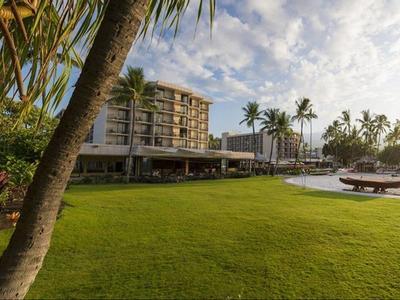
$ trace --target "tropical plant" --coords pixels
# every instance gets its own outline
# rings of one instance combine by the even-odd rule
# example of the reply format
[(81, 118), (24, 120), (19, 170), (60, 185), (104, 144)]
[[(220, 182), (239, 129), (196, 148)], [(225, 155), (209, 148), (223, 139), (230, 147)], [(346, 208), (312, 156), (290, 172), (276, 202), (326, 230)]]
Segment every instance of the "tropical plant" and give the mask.
[(278, 115), (277, 119), (276, 132), (276, 138), (278, 142), (278, 150), (274, 174), (276, 173), (279, 162), (279, 160), (282, 154), (281, 152), (283, 144), (284, 139), (291, 136), (293, 134), (291, 116), (289, 115), (285, 112), (279, 112)]
[(385, 140), (389, 145), (397, 145), (397, 144), (400, 139), (400, 120), (397, 120), (393, 125), (393, 127), (389, 132), (386, 137)]
[[(310, 156), (310, 160), (311, 162), (312, 154), (312, 138), (313, 134), (312, 127), (312, 121), (313, 119), (317, 119), (318, 117), (314, 110), (311, 108), (310, 108), (306, 115), (306, 119), (307, 119), (310, 125), (310, 141), (309, 146)], [(304, 156), (306, 152), (304, 150)]]
[(292, 118), (293, 122), (295, 120), (300, 123), (301, 127), (300, 136), (300, 141), (296, 150), (295, 165), (295, 169), (298, 162), (300, 149), (302, 143), (304, 143), (304, 139), (303, 132), (304, 124), (307, 120), (308, 122), (307, 115), (307, 114), (312, 107), (312, 105), (310, 99), (304, 97), (297, 100), (296, 101), (296, 112), (294, 116)]
[(345, 132), (346, 132), (350, 135), (352, 127), (351, 122), (351, 117), (350, 110), (343, 110), (341, 116), (339, 116), (340, 124)]
[(377, 135), (377, 149), (378, 153), (380, 149), (380, 145), (382, 134), (387, 133), (387, 130), (390, 129), (390, 125), (391, 125), (386, 115), (382, 114), (378, 114), (380, 115), (376, 115), (374, 121), (375, 124), (374, 131)]
[(271, 145), (269, 157), (269, 161), (268, 170), (267, 174), (270, 174), (270, 169), (274, 147), (274, 142), (276, 138), (278, 119), (280, 113), (279, 109), (273, 108), (269, 108), (264, 111), (263, 116), (261, 123), (262, 127), (262, 131), (266, 130), (269, 136), (270, 134), (271, 138)]
[(256, 141), (255, 122), (259, 120), (262, 120), (261, 116), (260, 116), (262, 112), (259, 108), (259, 104), (255, 101), (251, 102), (248, 102), (245, 107), (241, 107), (244, 112), (244, 119), (238, 124), (246, 123), (247, 127), (252, 128), (253, 140), (253, 144), (252, 146), (254, 154), (254, 165), (255, 167), (256, 154), (257, 156)]
[(214, 150), (220, 150), (221, 148), (221, 138), (216, 137), (215, 138), (213, 134), (209, 134), (208, 137), (208, 148)]
[(387, 165), (392, 166), (398, 166), (400, 163), (400, 145), (387, 145), (380, 153), (379, 151), (378, 158), (380, 162), (382, 162)]
[[(41, 12), (47, 8), (48, 1), (40, 1), (39, 9), (33, 13), (32, 24), (29, 31), (34, 38), (26, 43), (19, 33), (14, 35), (14, 41), (17, 36), (21, 40), (16, 47), (9, 46), (10, 51), (5, 51), (3, 58), (8, 57), (5, 69), (0, 70), (2, 72), (0, 84), (2, 91), (7, 90), (10, 85), (15, 86), (20, 82), (18, 72), (14, 75), (14, 69), (18, 69), (15, 57), (21, 62), (22, 58), (28, 59), (31, 52), (26, 49), (35, 46), (35, 41), (41, 45), (44, 51), (58, 57), (57, 51), (63, 42), (80, 40), (81, 35), (87, 38), (79, 43), (85, 50), (93, 42), (68, 105), (45, 151), (26, 194), (20, 219), (7, 247), (0, 260), (0, 294), (2, 298), (23, 298), (39, 272), (48, 249), (62, 196), (75, 163), (76, 158), (89, 130), (101, 108), (107, 100), (113, 86), (117, 81), (125, 59), (141, 27), (143, 35), (150, 28), (178, 28), (183, 14), (189, 4), (189, 0), (175, 1), (151, 0), (128, 0), (110, 1), (107, 5), (93, 6), (94, 1), (81, 1), (71, 0), (67, 2), (59, 0), (51, 3), (48, 16), (44, 18)], [(36, 95), (47, 91), (43, 86), (53, 79), (48, 69), (57, 70), (50, 67), (43, 67), (40, 62), (32, 65), (31, 72), (40, 67), (39, 77), (31, 77), (38, 88), (25, 94), (23, 88), (18, 89), (27, 109), (32, 105)], [(45, 35), (45, 41), (62, 42), (56, 47), (41, 44), (38, 32), (47, 30), (52, 27), (57, 35), (54, 39)], [(75, 12), (87, 3), (94, 12), (88, 20), (100, 25), (96, 32), (96, 26), (87, 26), (86, 16)], [(45, 108), (52, 107), (59, 103), (55, 97), (46, 96)], [(214, 17), (215, 0), (210, 0), (210, 20)], [(48, 26), (39, 26), (43, 19), (48, 21)], [(76, 26), (66, 26), (68, 31), (63, 30), (63, 24), (76, 24)], [(58, 52), (62, 58), (66, 56), (67, 51)], [(202, 6), (201, 0), (197, 20), (199, 20)], [(62, 9), (66, 13), (58, 14), (57, 8)], [(2, 17), (6, 7), (0, 7)], [(77, 26), (82, 26), (86, 30), (81, 30)], [(67, 45), (64, 50), (72, 50)], [(16, 22), (11, 22), (16, 29)], [(149, 28), (150, 22), (155, 25)], [(21, 10), (20, 17), (24, 17)], [(63, 85), (56, 82), (56, 86)], [(145, 25), (141, 26), (144, 19)]]
[(111, 89), (111, 97), (108, 101), (118, 104), (125, 105), (129, 103), (131, 108), (131, 114), (130, 119), (132, 123), (132, 127), (130, 131), (129, 146), (127, 169), (126, 170), (126, 182), (129, 183), (131, 173), (135, 126), (136, 122), (136, 107), (139, 106), (156, 112), (157, 107), (152, 100), (155, 94), (154, 87), (150, 83), (145, 81), (144, 73), (142, 68), (134, 68), (128, 65), (127, 71), (123, 76), (119, 78), (118, 83)]
[(370, 112), (370, 110), (363, 110), (361, 113), (362, 117), (361, 118), (356, 120), (361, 124), (360, 132), (364, 138), (365, 146), (366, 144), (365, 151), (365, 155), (371, 151), (372, 147), (375, 143), (375, 135), (374, 133), (375, 121), (372, 116)]

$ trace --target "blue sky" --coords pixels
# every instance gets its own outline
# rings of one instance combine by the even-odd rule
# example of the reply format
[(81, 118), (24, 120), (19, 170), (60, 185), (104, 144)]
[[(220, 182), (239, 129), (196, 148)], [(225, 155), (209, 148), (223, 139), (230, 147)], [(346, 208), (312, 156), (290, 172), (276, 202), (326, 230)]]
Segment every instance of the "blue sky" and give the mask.
[(288, 1), (284, 0), (267, 1), (259, 0), (217, 0), (217, 9), (212, 39), (209, 34), (209, 25), (205, 19), (198, 25), (196, 37), (193, 38), (196, 7), (191, 6), (183, 19), (179, 35), (174, 39), (169, 35), (163, 38), (136, 42), (127, 58), (127, 64), (143, 67), (148, 80), (163, 80), (189, 87), (213, 99), (214, 103), (210, 112), (210, 132), (219, 135), (225, 131), (249, 131), (238, 124), (242, 115), (241, 108), (248, 100), (257, 100), (263, 107), (277, 107), (293, 114), (295, 100), (300, 96), (310, 97), (320, 118), (314, 124), (315, 131), (319, 132), (343, 110), (350, 109), (354, 120), (362, 109), (370, 109), (375, 113), (385, 113), (393, 121), (400, 116), (400, 1), (356, 0), (349, 1), (303, 0)]

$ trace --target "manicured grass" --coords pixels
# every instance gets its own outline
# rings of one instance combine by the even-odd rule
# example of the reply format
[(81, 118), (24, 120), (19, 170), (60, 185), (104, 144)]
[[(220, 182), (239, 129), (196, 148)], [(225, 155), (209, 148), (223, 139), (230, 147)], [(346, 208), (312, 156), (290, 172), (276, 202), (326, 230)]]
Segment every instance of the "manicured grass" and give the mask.
[[(297, 298), (301, 297), (326, 298), (400, 298), (400, 200), (372, 198), (308, 190), (284, 184), (281, 179), (257, 178), (161, 185), (128, 185), (74, 186), (64, 196), (69, 205), (63, 212), (63, 216), (57, 223), (52, 245), (43, 268), (29, 294), (30, 298), (210, 298)], [(10, 232), (1, 232), (0, 247), (3, 248)]]

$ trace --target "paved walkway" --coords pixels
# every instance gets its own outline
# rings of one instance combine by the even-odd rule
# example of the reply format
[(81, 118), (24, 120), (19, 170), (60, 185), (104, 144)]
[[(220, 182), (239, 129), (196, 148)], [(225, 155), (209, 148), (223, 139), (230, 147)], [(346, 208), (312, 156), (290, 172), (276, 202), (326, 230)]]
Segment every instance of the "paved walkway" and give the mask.
[(374, 197), (400, 198), (400, 190), (396, 189), (388, 189), (386, 194), (375, 194), (369, 189), (367, 189), (371, 192), (355, 192), (351, 191), (352, 187), (344, 184), (339, 181), (339, 177), (343, 177), (364, 178), (368, 177), (373, 178), (377, 178), (381, 179), (384, 178), (388, 180), (400, 180), (400, 178), (394, 178), (389, 175), (372, 174), (360, 173), (343, 173), (339, 174), (328, 175), (318, 176), (312, 176), (308, 175), (303, 177), (302, 176), (292, 177), (285, 180), (288, 183), (300, 186), (305, 187), (328, 191), (332, 191), (344, 193)]

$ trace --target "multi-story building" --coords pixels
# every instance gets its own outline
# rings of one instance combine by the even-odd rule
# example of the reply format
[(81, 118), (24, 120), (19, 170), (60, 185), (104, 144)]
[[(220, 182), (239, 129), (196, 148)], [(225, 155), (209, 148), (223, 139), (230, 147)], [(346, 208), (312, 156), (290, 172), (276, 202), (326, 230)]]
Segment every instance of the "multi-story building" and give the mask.
[[(256, 152), (259, 159), (263, 159), (268, 160), (270, 155), (272, 144), (272, 136), (265, 131), (261, 131), (255, 134), (255, 143), (256, 151), (254, 151), (254, 137), (252, 133), (241, 134), (225, 132), (222, 135), (221, 149), (236, 152)], [(275, 140), (272, 152), (272, 160), (275, 161), (279, 151), (280, 155), (280, 159), (287, 160), (295, 159), (296, 151), (300, 139), (299, 134), (295, 133), (290, 137), (286, 138), (280, 142)]]
[[(132, 102), (126, 103), (119, 103), (110, 101), (104, 105), (89, 133), (85, 143), (82, 147), (74, 172), (74, 176), (109, 174), (118, 175), (126, 172), (127, 158), (131, 154), (134, 158), (134, 163), (129, 173), (137, 175), (150, 175), (154, 173), (172, 174), (177, 173), (185, 174), (207, 172), (217, 169), (221, 172), (227, 168), (229, 162), (254, 159), (254, 154), (212, 150), (208, 150), (208, 134), (209, 106), (213, 102), (187, 88), (160, 81), (150, 83), (154, 88), (154, 97), (150, 99), (157, 108), (156, 110), (151, 110), (138, 106), (133, 107)], [(133, 151), (129, 153), (131, 134), (133, 132)]]
[[(134, 141), (134, 145), (187, 148), (194, 149), (208, 149), (208, 133), (209, 105), (213, 102), (189, 89), (161, 81), (157, 81), (150, 84), (154, 85), (155, 98), (151, 100), (157, 108), (156, 110), (150, 110), (139, 106), (135, 108), (135, 113), (133, 114), (132, 102), (123, 104), (110, 101), (103, 107), (87, 139), (88, 143), (116, 145), (126, 145), (130, 144), (131, 131), (133, 130)], [(134, 115), (135, 120), (132, 120)]]

